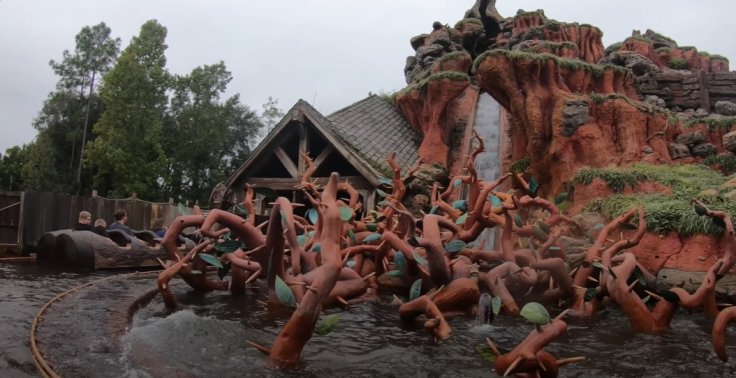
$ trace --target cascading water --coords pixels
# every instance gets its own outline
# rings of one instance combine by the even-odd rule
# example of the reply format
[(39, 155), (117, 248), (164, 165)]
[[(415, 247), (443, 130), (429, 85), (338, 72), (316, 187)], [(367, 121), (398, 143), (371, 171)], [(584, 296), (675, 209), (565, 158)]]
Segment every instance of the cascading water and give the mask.
[(492, 299), (491, 295), (487, 293), (483, 293), (479, 299), (478, 308), (478, 322), (481, 324), (489, 324), (493, 321), (494, 315), (492, 309)]
[[(497, 179), (500, 175), (501, 164), (500, 153), (500, 119), (501, 107), (488, 93), (482, 93), (479, 97), (477, 104), (474, 128), (480, 137), (484, 140), (485, 146), (485, 151), (478, 155), (475, 161), (475, 168), (480, 179), (491, 181)], [(485, 229), (477, 240), (484, 243), (486, 249), (492, 249), (495, 243), (495, 229)]]

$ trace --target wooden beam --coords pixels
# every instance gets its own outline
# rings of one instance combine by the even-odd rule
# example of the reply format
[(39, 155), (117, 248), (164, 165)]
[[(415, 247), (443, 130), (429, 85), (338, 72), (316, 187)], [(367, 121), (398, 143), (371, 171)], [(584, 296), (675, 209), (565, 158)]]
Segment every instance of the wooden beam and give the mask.
[(298, 171), (300, 176), (305, 172), (306, 168), (306, 164), (302, 154), (308, 154), (309, 148), (309, 142), (306, 128), (303, 123), (299, 123), (298, 131), (299, 137), (299, 149), (300, 153), (298, 159)]
[(281, 146), (275, 148), (274, 152), (277, 157), (281, 162), (291, 176), (295, 178), (299, 177), (299, 171), (297, 167), (291, 159)]
[[(298, 190), (297, 187), (301, 182), (301, 178), (267, 178), (251, 177), (246, 180), (247, 183), (254, 185), (257, 187), (266, 187), (275, 190)], [(356, 189), (366, 189), (371, 190), (373, 189), (365, 178), (358, 176), (346, 176), (340, 178), (341, 183), (347, 181)], [(318, 185), (325, 185), (330, 177), (318, 177), (316, 179)]]
[(334, 150), (331, 145), (328, 144), (322, 151), (315, 159), (314, 162), (315, 170), (317, 170), (325, 160), (332, 151)]

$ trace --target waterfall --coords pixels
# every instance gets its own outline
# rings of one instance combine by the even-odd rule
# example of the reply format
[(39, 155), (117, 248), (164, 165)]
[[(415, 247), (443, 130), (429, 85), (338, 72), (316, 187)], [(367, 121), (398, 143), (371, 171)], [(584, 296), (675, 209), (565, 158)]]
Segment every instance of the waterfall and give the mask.
[[(475, 166), (479, 179), (491, 181), (497, 179), (500, 175), (501, 162), (499, 158), (500, 156), (500, 120), (501, 106), (488, 93), (481, 93), (478, 100), (477, 104), (474, 129), (483, 140), (485, 144), (485, 151), (477, 156), (475, 162)], [(479, 243), (484, 241), (485, 249), (494, 249), (496, 229), (485, 229), (477, 240)]]
[(493, 321), (494, 317), (492, 306), (492, 299), (491, 295), (487, 293), (483, 293), (480, 297), (478, 305), (478, 319), (477, 319), (480, 324), (489, 324)]

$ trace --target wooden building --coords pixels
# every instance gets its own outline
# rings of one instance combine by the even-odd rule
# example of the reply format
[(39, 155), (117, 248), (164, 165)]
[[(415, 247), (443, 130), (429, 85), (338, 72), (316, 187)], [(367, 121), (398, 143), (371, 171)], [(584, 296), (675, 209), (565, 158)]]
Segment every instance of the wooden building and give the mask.
[(300, 157), (301, 152), (310, 156), (317, 168), (312, 177), (317, 179), (319, 183), (324, 183), (332, 172), (338, 172), (342, 180), (347, 180), (360, 192), (365, 208), (373, 208), (376, 201), (375, 189), (380, 185), (380, 179), (391, 177), (391, 171), (386, 162), (387, 155), (395, 151), (397, 163), (405, 169), (416, 163), (418, 159), (417, 151), (421, 141), (421, 136), (392, 105), (379, 96), (373, 95), (326, 116), (321, 114), (303, 99), (297, 102), (232, 176), (215, 188), (210, 200), (210, 207), (227, 209), (243, 201), (245, 184), (256, 185), (256, 213), (265, 216), (268, 207), (266, 202), (276, 196), (283, 196), (295, 202), (304, 203), (301, 190), (296, 187), (307, 167), (306, 160)]

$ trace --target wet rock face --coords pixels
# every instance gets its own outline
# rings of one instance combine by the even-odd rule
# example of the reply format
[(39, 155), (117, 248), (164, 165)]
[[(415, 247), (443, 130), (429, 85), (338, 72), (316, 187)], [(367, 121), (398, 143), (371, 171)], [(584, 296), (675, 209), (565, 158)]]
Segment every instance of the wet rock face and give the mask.
[(671, 158), (676, 159), (685, 158), (690, 156), (690, 151), (687, 145), (683, 144), (675, 143), (670, 143), (668, 146), (669, 153)]
[(723, 147), (730, 152), (735, 153), (736, 153), (736, 131), (731, 131), (723, 136), (722, 141)]
[(568, 137), (572, 135), (578, 127), (589, 122), (589, 106), (587, 101), (573, 101), (566, 103), (563, 113), (563, 135)]
[(494, 39), (501, 32), (501, 24), (504, 20), (495, 7), (496, 0), (476, 0), (476, 1), (472, 8), (465, 12), (465, 18), (475, 18), (481, 20), (484, 30), (485, 37), (490, 40)]
[(660, 67), (645, 56), (633, 51), (625, 51), (619, 50), (612, 52), (601, 60), (599, 64), (611, 64), (624, 67), (631, 69), (636, 77), (655, 74), (661, 71)]
[(455, 52), (464, 52), (463, 41), (463, 37), (458, 30), (442, 24), (436, 21), (433, 25), (433, 31), (429, 34), (423, 34), (413, 37), (409, 42), (416, 52), (415, 56), (408, 56), (404, 70), (406, 82), (410, 84), (420, 80), (431, 68), (436, 63), (445, 55)]
[(706, 136), (702, 131), (698, 130), (698, 131), (684, 133), (677, 136), (676, 142), (683, 145), (692, 146), (702, 143), (706, 141)]
[(727, 116), (736, 116), (736, 103), (729, 101), (716, 101), (714, 108), (715, 113)]
[(699, 157), (703, 157), (704, 158), (716, 154), (716, 149), (714, 145), (709, 143), (704, 143), (693, 146), (691, 150), (692, 155)]
[[(600, 29), (590, 25), (561, 22), (547, 18), (542, 10), (528, 12), (521, 9), (514, 17), (504, 18), (495, 10), (495, 0), (476, 0), (474, 5), (454, 27), (435, 22), (430, 32), (416, 36), (410, 42), (417, 54), (407, 58), (405, 69), (406, 82), (412, 85), (396, 97), (396, 105), (413, 126), (425, 135), (419, 152), (423, 163), (444, 165), (456, 175), (449, 134), (459, 124), (458, 109), (473, 109), (464, 105), (478, 99), (467, 94), (478, 88), (492, 95), (510, 114), (508, 160), (515, 161), (526, 158), (535, 162), (532, 169), (549, 191), (562, 190), (575, 170), (583, 166), (598, 167), (629, 164), (641, 161), (662, 164), (685, 158), (692, 163), (721, 150), (723, 132), (714, 133), (708, 130), (716, 121), (709, 119), (695, 131), (691, 126), (698, 125), (697, 117), (713, 118), (706, 110), (713, 109), (713, 103), (728, 100), (736, 81), (736, 76), (722, 71), (728, 65), (724, 58), (702, 53), (691, 47), (680, 47), (671, 39), (648, 29), (645, 33), (636, 31), (623, 42), (604, 50)], [(468, 80), (436, 79), (435, 74), (456, 72), (469, 76)], [(736, 94), (733, 101), (719, 105), (718, 110), (728, 114), (736, 114)], [(498, 34), (494, 39), (488, 29), (488, 19), (497, 24)], [(687, 121), (672, 119), (681, 117), (677, 110), (687, 110)], [(736, 138), (725, 144), (736, 150)], [(477, 71), (470, 72), (473, 60)]]

